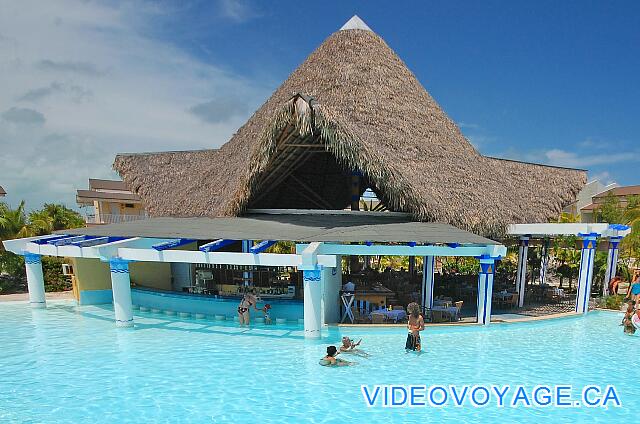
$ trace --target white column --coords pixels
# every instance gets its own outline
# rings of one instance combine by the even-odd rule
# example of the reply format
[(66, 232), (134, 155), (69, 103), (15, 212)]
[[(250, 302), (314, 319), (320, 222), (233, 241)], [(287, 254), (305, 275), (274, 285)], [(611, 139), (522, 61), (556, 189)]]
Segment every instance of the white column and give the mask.
[(588, 311), (588, 304), (590, 296), (593, 276), (593, 271), (597, 234), (590, 234), (586, 235), (582, 235), (582, 247), (576, 301), (575, 312), (586, 314)]
[(544, 241), (542, 248), (541, 256), (540, 279), (540, 285), (544, 285), (546, 282), (547, 271), (549, 259), (549, 253), (550, 241), (547, 237)]
[(37, 254), (26, 253), (24, 256), (30, 304), (32, 308), (46, 308), (45, 290), (44, 285), (44, 280), (41, 260), (41, 256)]
[(495, 260), (492, 258), (480, 258), (480, 272), (478, 282), (477, 318), (477, 323), (484, 325), (489, 325), (491, 320), (492, 300), (493, 284), (495, 264)]
[(319, 270), (303, 270), (304, 306), (304, 330), (305, 338), (318, 338), (321, 336), (322, 314), (322, 272)]
[[(245, 253), (249, 253), (249, 249), (254, 246), (253, 245), (253, 241), (251, 240), (242, 240), (242, 252)], [(254, 273), (245, 271), (244, 273), (243, 271), (243, 286), (247, 286), (250, 285), (248, 281), (252, 279), (253, 274)]]
[(322, 288), (323, 292), (322, 299), (323, 306), (322, 307), (323, 313), (322, 324), (338, 323), (340, 319), (340, 294), (342, 278), (341, 261), (341, 256), (336, 256), (337, 268), (324, 268), (322, 271)]
[(434, 276), (435, 260), (435, 256), (425, 256), (423, 259), (423, 274), (421, 296), (421, 304), (424, 308), (431, 309), (433, 306)]
[(110, 267), (112, 286), (113, 301), (116, 324), (117, 327), (131, 327), (134, 325), (129, 271), (128, 262), (118, 258), (112, 258), (110, 261)]
[(516, 285), (516, 289), (519, 294), (518, 306), (523, 308), (524, 304), (524, 299), (526, 286), (527, 268), (527, 261), (529, 240), (529, 236), (521, 236), (519, 243), (519, 250), (517, 270)]
[(617, 274), (617, 263), (619, 250), (618, 247), (622, 237), (611, 237), (609, 240), (609, 245), (606, 270), (603, 286), (603, 296), (609, 295), (608, 289), (609, 283)]

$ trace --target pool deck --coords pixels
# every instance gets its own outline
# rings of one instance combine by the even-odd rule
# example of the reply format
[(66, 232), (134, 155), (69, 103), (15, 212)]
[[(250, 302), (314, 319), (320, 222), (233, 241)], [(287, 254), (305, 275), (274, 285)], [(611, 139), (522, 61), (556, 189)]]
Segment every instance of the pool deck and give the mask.
[[(74, 300), (73, 293), (72, 291), (65, 291), (61, 292), (47, 292), (44, 297), (48, 300), (61, 300), (59, 299), (68, 300)], [(28, 301), (29, 297), (28, 293), (17, 293), (13, 294), (0, 295), (0, 302)]]
[[(496, 314), (492, 316), (491, 323), (507, 323), (532, 322), (559, 318), (580, 315), (574, 312), (565, 312), (538, 316), (529, 316), (521, 314), (513, 313)], [(388, 324), (361, 324), (340, 323), (336, 324), (328, 324), (328, 326), (335, 327), (353, 327), (360, 328), (364, 327), (381, 328), (406, 327), (406, 323)], [(476, 326), (481, 325), (474, 321), (464, 319), (458, 322), (432, 323), (426, 323), (425, 327), (471, 326)], [(75, 300), (72, 290), (62, 292), (46, 292), (46, 300)], [(0, 303), (5, 302), (28, 302), (28, 293), (16, 293), (14, 294), (0, 295)], [(620, 312), (615, 310), (596, 308), (595, 310), (614, 312)]]
[[(512, 313), (492, 315), (491, 323), (506, 323), (531, 322), (559, 318), (582, 315), (574, 312), (565, 312), (539, 316), (530, 316)], [(353, 324), (347, 323), (345, 324), (332, 324), (332, 326), (343, 327), (379, 327), (383, 328), (396, 327), (406, 327), (406, 323), (388, 324)], [(425, 327), (461, 326), (476, 326), (481, 325), (476, 322), (470, 322), (459, 321), (461, 322), (441, 323), (426, 323)]]

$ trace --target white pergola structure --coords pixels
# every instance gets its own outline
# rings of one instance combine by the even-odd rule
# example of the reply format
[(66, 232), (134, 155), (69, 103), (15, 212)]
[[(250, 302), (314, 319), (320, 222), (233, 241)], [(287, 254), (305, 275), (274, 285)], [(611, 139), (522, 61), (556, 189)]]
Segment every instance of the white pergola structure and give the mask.
[[(315, 224), (302, 224), (299, 217), (214, 219), (205, 218), (194, 220), (173, 219), (128, 223), (72, 230), (67, 234), (53, 235), (4, 241), (6, 250), (25, 256), (30, 299), (32, 307), (46, 307), (43, 275), (40, 259), (42, 255), (79, 258), (94, 258), (110, 264), (112, 291), (116, 325), (120, 327), (130, 327), (134, 325), (129, 272), (129, 262), (153, 262), (269, 266), (291, 266), (303, 271), (304, 313), (304, 332), (306, 337), (319, 337), (322, 327), (326, 322), (324, 314), (337, 308), (341, 286), (341, 255), (368, 255), (423, 256), (427, 265), (423, 283), (423, 305), (430, 307), (433, 302), (433, 261), (436, 256), (463, 256), (480, 258), (481, 266), (478, 282), (478, 324), (489, 324), (491, 315), (491, 302), (495, 261), (507, 254), (505, 246), (444, 224), (413, 223), (385, 213), (379, 224), (355, 225), (353, 219), (361, 219), (372, 222), (367, 216), (345, 216), (333, 211), (330, 217), (304, 217)], [(268, 247), (296, 231), (302, 236), (303, 231), (323, 231), (304, 237), (308, 239), (340, 240), (339, 242), (313, 241), (297, 244), (296, 253), (286, 254), (263, 253)], [(215, 232), (223, 233), (225, 238), (201, 244), (198, 250), (182, 250), (176, 248), (195, 242), (195, 238), (173, 238), (149, 237), (148, 234), (185, 234), (190, 228), (196, 234), (213, 233), (211, 225), (217, 225)], [(263, 239), (261, 243), (243, 242), (243, 253), (217, 251), (242, 239), (240, 235), (252, 235), (254, 239)], [(124, 228), (129, 232), (133, 228), (140, 234), (146, 231), (147, 236), (131, 237), (104, 235), (125, 233)], [(408, 242), (400, 240), (418, 236), (425, 240), (442, 240), (429, 242)], [(348, 221), (343, 230), (336, 234), (339, 219)], [(362, 242), (357, 236), (373, 236), (376, 242)], [(195, 225), (202, 225), (197, 230), (193, 229)], [(364, 244), (347, 244), (356, 241)], [(272, 236), (267, 239), (266, 231)]]
[(619, 241), (631, 232), (630, 227), (624, 225), (603, 223), (543, 223), (541, 224), (516, 224), (509, 227), (508, 234), (519, 237), (519, 250), (516, 283), (516, 287), (519, 294), (519, 307), (524, 306), (524, 298), (527, 279), (527, 259), (529, 242), (531, 238), (540, 238), (545, 239), (544, 251), (541, 260), (540, 283), (544, 284), (546, 279), (548, 260), (548, 239), (558, 236), (577, 236), (582, 240), (582, 244), (577, 293), (575, 308), (575, 313), (587, 313), (593, 277), (593, 269), (597, 239), (608, 239), (609, 245), (607, 268), (603, 290), (603, 296), (608, 294), (608, 281), (616, 275)]

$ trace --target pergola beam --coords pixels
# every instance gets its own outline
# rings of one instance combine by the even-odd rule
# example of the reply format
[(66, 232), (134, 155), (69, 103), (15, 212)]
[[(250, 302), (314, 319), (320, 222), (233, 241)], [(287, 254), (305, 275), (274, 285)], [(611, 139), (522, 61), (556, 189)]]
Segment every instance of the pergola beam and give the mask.
[[(485, 255), (493, 257), (504, 257), (506, 254), (506, 247), (502, 245), (467, 246), (463, 245), (454, 247), (435, 245), (421, 246), (393, 245), (349, 245), (341, 244), (323, 243), (319, 248), (318, 253), (329, 255), (347, 255), (370, 256), (378, 255), (387, 256), (455, 256), (478, 257)], [(307, 244), (298, 244), (295, 252), (300, 253), (310, 245)]]

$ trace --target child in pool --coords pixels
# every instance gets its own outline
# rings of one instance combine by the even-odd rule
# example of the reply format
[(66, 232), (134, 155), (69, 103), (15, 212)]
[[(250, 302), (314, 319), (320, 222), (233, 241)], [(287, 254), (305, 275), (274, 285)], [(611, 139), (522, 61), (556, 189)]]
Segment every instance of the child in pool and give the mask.
[(342, 337), (342, 344), (339, 349), (340, 353), (348, 353), (360, 356), (367, 357), (370, 355), (363, 350), (356, 348), (361, 344), (362, 340), (361, 338), (356, 344), (353, 340), (346, 336)]
[(340, 359), (336, 357), (339, 353), (335, 346), (327, 346), (327, 355), (319, 361), (319, 364), (323, 366), (344, 366), (355, 365), (355, 363)]
[(621, 324), (621, 325), (625, 325), (625, 323), (626, 321), (631, 319), (634, 313), (634, 303), (631, 301), (629, 301), (627, 305), (627, 308)]
[(264, 323), (268, 325), (272, 323), (272, 321), (270, 317), (269, 311), (271, 308), (270, 304), (265, 304), (265, 305), (262, 309), (264, 313)]

